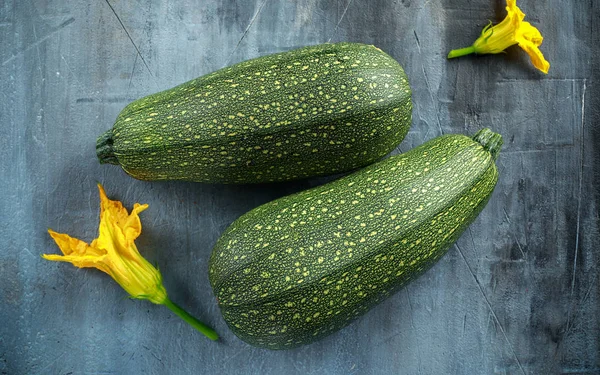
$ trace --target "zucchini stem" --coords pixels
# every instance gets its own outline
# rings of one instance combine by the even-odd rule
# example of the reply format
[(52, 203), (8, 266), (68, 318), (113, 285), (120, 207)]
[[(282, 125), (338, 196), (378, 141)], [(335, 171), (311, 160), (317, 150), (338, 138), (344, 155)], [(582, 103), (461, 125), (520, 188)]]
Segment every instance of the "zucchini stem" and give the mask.
[(495, 162), (497, 157), (503, 143), (503, 139), (501, 135), (492, 131), (488, 128), (484, 128), (479, 131), (474, 135), (472, 139), (482, 145), (484, 149), (488, 151), (492, 156)]
[(110, 129), (104, 133), (97, 139), (96, 148), (96, 152), (100, 163), (103, 164), (107, 163), (110, 164), (119, 165), (119, 162), (114, 152), (113, 143), (113, 136), (112, 129)]

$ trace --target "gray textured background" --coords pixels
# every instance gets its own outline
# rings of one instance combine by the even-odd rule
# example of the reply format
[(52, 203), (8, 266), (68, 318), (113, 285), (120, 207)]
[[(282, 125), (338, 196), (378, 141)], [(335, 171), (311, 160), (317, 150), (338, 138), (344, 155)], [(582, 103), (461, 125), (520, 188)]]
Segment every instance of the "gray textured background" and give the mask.
[[(61, 0), (1, 0), (0, 5), (0, 280), (0, 374), (183, 374), (192, 373), (323, 374), (520, 374), (600, 374), (600, 309), (598, 199), (599, 96), (597, 55), (600, 51), (598, 2), (576, 0), (522, 1), (518, 2), (544, 36), (543, 52), (552, 65), (548, 77), (535, 70), (518, 47), (503, 55), (445, 60), (448, 49), (470, 45), (487, 21), (504, 18), (503, 0), (315, 1), (246, 0), (242, 1), (99, 0), (84, 2)], [(264, 186), (216, 186), (188, 183), (149, 183), (132, 180), (116, 167), (97, 164), (94, 139), (113, 124), (118, 112), (130, 101), (248, 58), (330, 40), (372, 43), (389, 53), (405, 67), (414, 90), (413, 128), (398, 150), (407, 150), (443, 132), (473, 133), (486, 125), (505, 136), (505, 146), (498, 160), (500, 181), (488, 207), (436, 267), (349, 327), (315, 344), (289, 351), (273, 352), (251, 348), (233, 336), (220, 316), (207, 280), (207, 261), (213, 244), (228, 224), (247, 210), (280, 196), (321, 183), (324, 179)], [(58, 251), (45, 230), (49, 227), (89, 241), (96, 236), (98, 208), (97, 182), (102, 182), (110, 195), (131, 207), (134, 202), (149, 203), (151, 208), (142, 214), (144, 231), (137, 244), (145, 256), (160, 267), (172, 299), (217, 329), (224, 339), (212, 343), (173, 316), (166, 308), (128, 299), (120, 287), (101, 272), (41, 260), (40, 253)]]

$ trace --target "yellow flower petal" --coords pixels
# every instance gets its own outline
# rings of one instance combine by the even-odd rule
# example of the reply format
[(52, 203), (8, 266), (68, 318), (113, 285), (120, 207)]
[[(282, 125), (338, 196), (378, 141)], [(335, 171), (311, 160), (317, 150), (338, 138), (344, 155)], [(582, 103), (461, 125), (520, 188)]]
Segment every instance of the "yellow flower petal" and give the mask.
[(64, 255), (63, 256), (54, 254), (43, 254), (42, 257), (47, 260), (65, 262), (70, 262), (75, 266), (81, 268), (96, 268), (108, 274), (108, 269), (103, 262), (104, 256), (106, 252), (100, 249), (93, 247), (78, 239), (71, 237), (68, 235), (55, 232), (49, 229), (48, 231), (50, 235), (55, 241)]
[(49, 229), (48, 232), (55, 241), (64, 255), (69, 255), (74, 254), (78, 256), (86, 255), (101, 256), (106, 252), (93, 247), (91, 247), (86, 243), (78, 239), (70, 237), (69, 235), (55, 232)]
[(528, 53), (532, 62), (535, 67), (546, 74), (548, 73), (550, 65), (548, 61), (546, 61), (542, 53), (539, 49), (533, 42), (526, 40), (522, 40), (519, 42), (519, 46)]
[(100, 216), (101, 216), (107, 211), (111, 212), (115, 217), (115, 221), (121, 220), (125, 220), (128, 215), (127, 210), (125, 209), (120, 201), (116, 201), (110, 200), (107, 196), (105, 191), (102, 185), (98, 184), (99, 193), (100, 197), (100, 209), (101, 207)]
[(142, 226), (138, 214), (148, 208), (148, 204), (141, 205), (138, 203), (136, 203), (131, 213), (125, 222), (122, 228), (124, 232), (125, 237), (127, 241), (132, 241), (140, 235), (142, 230)]
[(524, 19), (525, 15), (521, 10), (521, 9), (517, 7), (516, 2), (516, 0), (507, 0), (507, 5), (505, 9), (506, 9), (507, 13), (508, 13), (507, 18), (511, 19), (515, 25), (519, 25), (517, 24)]
[(136, 203), (130, 215), (120, 201), (114, 201), (109, 199), (101, 185), (98, 186), (100, 192), (101, 206), (101, 210), (100, 215), (102, 219), (104, 212), (109, 212), (111, 222), (122, 230), (126, 241), (133, 241), (138, 237), (142, 229), (138, 214), (148, 208), (148, 204), (141, 205)]
[(91, 256), (83, 255), (85, 256), (79, 256), (67, 255), (63, 256), (55, 254), (43, 254), (42, 257), (47, 260), (54, 261), (63, 262), (67, 262), (71, 263), (75, 266), (81, 268), (96, 268), (108, 274), (109, 274), (109, 270), (103, 262), (103, 257)]
[(529, 40), (537, 46), (541, 45), (543, 41), (543, 37), (537, 28), (533, 26), (528, 22), (523, 22), (518, 30), (516, 38), (517, 40), (524, 39)]

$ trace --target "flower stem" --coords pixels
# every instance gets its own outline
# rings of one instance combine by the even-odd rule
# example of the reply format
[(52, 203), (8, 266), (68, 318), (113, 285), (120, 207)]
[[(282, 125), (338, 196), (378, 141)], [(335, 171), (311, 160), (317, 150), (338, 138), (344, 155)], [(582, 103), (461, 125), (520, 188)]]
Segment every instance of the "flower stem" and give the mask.
[(177, 315), (196, 329), (210, 339), (214, 341), (218, 340), (219, 336), (213, 329), (201, 322), (174, 303), (168, 298), (167, 298), (163, 304), (167, 307)]
[(468, 47), (467, 47), (450, 51), (447, 57), (449, 59), (470, 54), (475, 53), (475, 48), (472, 46)]

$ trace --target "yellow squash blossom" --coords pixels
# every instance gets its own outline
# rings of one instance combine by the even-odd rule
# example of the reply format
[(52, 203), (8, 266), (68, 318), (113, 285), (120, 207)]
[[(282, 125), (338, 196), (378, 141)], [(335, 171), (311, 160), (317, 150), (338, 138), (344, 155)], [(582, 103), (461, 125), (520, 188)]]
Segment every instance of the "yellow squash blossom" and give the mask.
[(500, 53), (510, 46), (517, 44), (528, 53), (533, 64), (536, 68), (547, 74), (549, 69), (550, 65), (545, 59), (538, 47), (542, 44), (543, 38), (540, 32), (528, 22), (523, 21), (525, 14), (516, 6), (516, 0), (507, 0), (507, 4), (506, 9), (508, 13), (505, 19), (500, 23), (494, 26), (489, 25), (484, 28), (479, 38), (469, 47), (453, 50), (449, 53), (448, 58), (452, 58), (474, 53), (479, 54), (495, 54)]
[(80, 268), (96, 268), (108, 274), (134, 299), (145, 299), (157, 304), (165, 305), (183, 319), (212, 340), (218, 339), (216, 332), (190, 315), (170, 300), (162, 283), (162, 277), (159, 271), (140, 255), (134, 241), (141, 233), (142, 227), (138, 214), (148, 208), (147, 204), (141, 205), (136, 203), (130, 215), (120, 202), (108, 199), (102, 186), (98, 185), (101, 203), (99, 233), (98, 237), (89, 244), (68, 235), (47, 230), (61, 250), (64, 255), (48, 254), (41, 255), (45, 259), (53, 261), (69, 262)]

